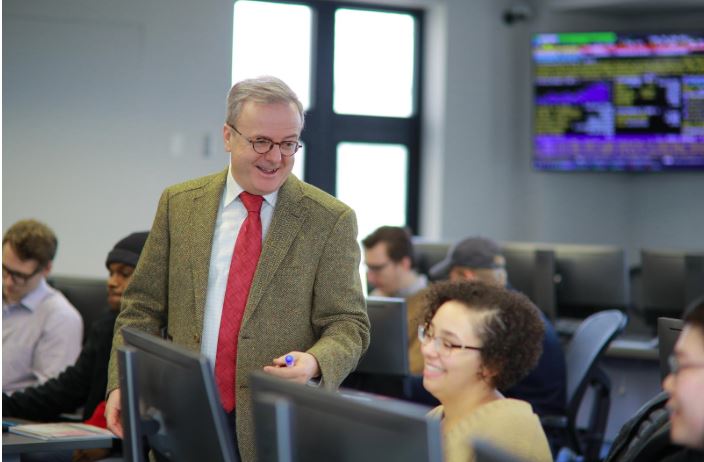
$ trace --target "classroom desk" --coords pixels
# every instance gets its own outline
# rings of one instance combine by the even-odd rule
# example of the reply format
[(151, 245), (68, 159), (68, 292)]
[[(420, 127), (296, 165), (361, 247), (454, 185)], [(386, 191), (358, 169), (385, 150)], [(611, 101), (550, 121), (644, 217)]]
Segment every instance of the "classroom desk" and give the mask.
[(65, 451), (77, 449), (111, 448), (113, 443), (113, 438), (108, 436), (95, 439), (48, 441), (16, 434), (9, 432), (3, 432), (2, 441), (3, 450), (2, 455), (3, 462), (19, 462), (21, 454), (37, 452), (42, 452)]

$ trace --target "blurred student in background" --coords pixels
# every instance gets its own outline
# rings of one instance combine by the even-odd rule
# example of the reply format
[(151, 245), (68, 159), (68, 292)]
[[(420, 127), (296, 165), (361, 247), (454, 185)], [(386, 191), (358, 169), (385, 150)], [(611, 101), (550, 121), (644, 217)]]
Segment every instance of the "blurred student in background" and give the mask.
[(422, 318), (424, 305), (424, 290), (428, 284), (427, 276), (418, 273), (414, 268), (414, 250), (410, 232), (405, 228), (390, 226), (381, 226), (362, 241), (364, 248), (364, 258), (367, 269), (367, 280), (372, 289), (370, 295), (375, 296), (398, 297), (405, 298), (407, 303), (407, 318), (409, 337), (409, 370), (414, 374), (418, 375), (422, 373), (423, 363), (417, 338), (414, 334)]
[(31, 219), (20, 221), (12, 225), (3, 236), (2, 261), (2, 282), (3, 302), (2, 325), (3, 340), (2, 351), (2, 388), (4, 393), (9, 393), (42, 383), (58, 374), (75, 361), (81, 350), (83, 331), (83, 322), (80, 314), (61, 293), (48, 285), (46, 279), (51, 271), (58, 243), (55, 233), (43, 223)]
[[(132, 276), (149, 232), (136, 232), (120, 240), (107, 255), (106, 264), (109, 274), (107, 282), (107, 303), (109, 309), (102, 318), (95, 322), (88, 334), (86, 343), (77, 361), (58, 376), (39, 386), (28, 388), (11, 396), (3, 394), (2, 411), (4, 416), (22, 418), (37, 421), (59, 421), (61, 413), (70, 413), (82, 407), (83, 418), (87, 423), (105, 428), (106, 424), (104, 417), (107, 372), (112, 342), (115, 320), (120, 309), (122, 295)], [(108, 454), (110, 450), (100, 449), (89, 451), (82, 451), (74, 456), (74, 460), (95, 460)], [(60, 453), (42, 454), (44, 460), (71, 460), (71, 454)]]

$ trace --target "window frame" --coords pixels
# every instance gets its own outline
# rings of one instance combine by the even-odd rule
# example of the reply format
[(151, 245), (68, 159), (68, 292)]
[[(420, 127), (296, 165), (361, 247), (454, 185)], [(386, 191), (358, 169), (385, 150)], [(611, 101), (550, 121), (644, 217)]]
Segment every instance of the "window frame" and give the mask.
[[(306, 157), (304, 176), (306, 181), (333, 195), (336, 191), (337, 145), (341, 142), (384, 143), (402, 144), (408, 148), (407, 179), (406, 224), (414, 233), (418, 234), (420, 192), (422, 88), (424, 21), (424, 10), (364, 3), (334, 2), (323, 0), (261, 0), (276, 3), (296, 4), (309, 6), (313, 13), (311, 72), (311, 103), (306, 115), (306, 123), (301, 137), (305, 145)], [(337, 114), (333, 108), (334, 59), (334, 27), (336, 10), (345, 8), (369, 11), (394, 12), (412, 15), (415, 21), (413, 114), (407, 118)], [(384, 185), (377, 185), (382, 192)], [(291, 33), (296, 33), (294, 24)]]

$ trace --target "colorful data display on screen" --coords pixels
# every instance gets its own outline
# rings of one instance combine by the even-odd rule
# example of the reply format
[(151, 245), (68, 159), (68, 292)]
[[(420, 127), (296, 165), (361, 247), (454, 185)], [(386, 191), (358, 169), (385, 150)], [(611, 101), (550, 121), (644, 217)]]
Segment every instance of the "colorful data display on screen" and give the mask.
[(535, 34), (533, 38), (532, 49), (534, 69), (534, 115), (533, 164), (539, 170), (591, 170), (650, 171), (704, 169), (704, 31), (700, 33), (645, 34), (623, 34), (611, 32)]

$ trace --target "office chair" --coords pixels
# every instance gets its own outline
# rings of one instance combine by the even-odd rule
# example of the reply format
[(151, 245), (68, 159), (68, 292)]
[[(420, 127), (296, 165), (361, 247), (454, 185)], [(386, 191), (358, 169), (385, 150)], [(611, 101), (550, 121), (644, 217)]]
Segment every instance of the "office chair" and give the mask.
[[(567, 407), (565, 416), (544, 416), (541, 420), (548, 435), (555, 437), (561, 446), (565, 446), (574, 453), (583, 456), (585, 462), (598, 461), (606, 427), (610, 406), (610, 380), (599, 364), (600, 359), (613, 339), (623, 331), (627, 322), (627, 316), (619, 310), (608, 310), (593, 314), (581, 322), (566, 349), (567, 377)], [(588, 389), (593, 389), (593, 400), (586, 428), (577, 428), (577, 418), (582, 402)]]
[[(47, 280), (51, 286), (63, 293), (72, 305), (78, 310), (82, 317), (84, 326), (84, 332), (87, 333), (94, 322), (102, 317), (108, 309), (107, 294), (107, 279), (64, 276), (52, 276)], [(86, 339), (86, 335), (84, 335), (84, 343)]]
[(426, 275), (430, 280), (429, 272), (430, 268), (444, 259), (451, 245), (450, 243), (424, 241), (420, 238), (414, 236), (413, 242), (415, 262), (415, 266), (418, 273)]

